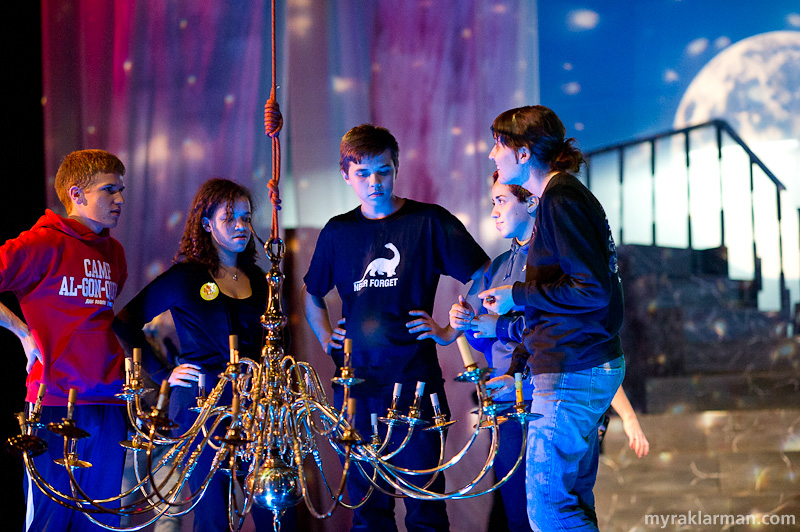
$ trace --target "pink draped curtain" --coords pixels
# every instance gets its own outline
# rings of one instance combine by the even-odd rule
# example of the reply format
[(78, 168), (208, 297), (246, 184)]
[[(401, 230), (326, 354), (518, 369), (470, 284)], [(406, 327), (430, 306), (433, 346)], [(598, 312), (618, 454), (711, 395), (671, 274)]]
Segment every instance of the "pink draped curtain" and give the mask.
[[(335, 2), (289, 0), (278, 2), (278, 99), (284, 116), (281, 220), (290, 249), (285, 262), (287, 303), (294, 355), (312, 362), (326, 381), (334, 370), (305, 323), (296, 297), (319, 229), (329, 217), (358, 205), (338, 172), (338, 142), (349, 127), (368, 121), (390, 128), (401, 146), (398, 192), (402, 196), (441, 204), (459, 216), (491, 256), (506, 248), (483, 222), (488, 218), (490, 161), (486, 158), (492, 143), (489, 126), (499, 111), (537, 101), (536, 17), (534, 0), (376, 1), (342, 0)], [(143, 0), (42, 0), (46, 167), (50, 183), (63, 156), (76, 149), (103, 148), (118, 154), (126, 165), (126, 206), (115, 236), (124, 244), (131, 277), (119, 301), (124, 302), (169, 264), (177, 248), (189, 202), (200, 183), (215, 175), (234, 179), (253, 189), (257, 199), (256, 231), (268, 235), (271, 212), (265, 189), (271, 172), (270, 145), (263, 132), (263, 110), (270, 84), (270, 1), (214, 2)], [(473, 408), (469, 387), (448, 382), (449, 396), (458, 424), (447, 440), (449, 454), (462, 445), (473, 424), (469, 411)], [(449, 502), (453, 530), (479, 530), (488, 517), (491, 495), (474, 500)], [(442, 322), (454, 297), (465, 288), (447, 280), (440, 287), (435, 318)], [(484, 456), (480, 449), (475, 457), (447, 475), (452, 488), (478, 470)], [(439, 350), (446, 380), (462, 370), (454, 345)], [(335, 517), (309, 526), (338, 530), (350, 517), (342, 510)], [(59, 208), (52, 186), (48, 186), (48, 205)]]

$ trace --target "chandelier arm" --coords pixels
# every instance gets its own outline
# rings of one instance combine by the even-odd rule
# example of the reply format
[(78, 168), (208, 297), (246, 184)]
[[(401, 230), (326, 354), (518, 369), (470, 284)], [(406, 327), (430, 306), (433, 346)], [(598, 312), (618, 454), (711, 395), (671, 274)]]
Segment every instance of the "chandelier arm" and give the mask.
[[(169, 505), (168, 507), (182, 505), (181, 503), (174, 503), (174, 496), (172, 501), (168, 501), (152, 502), (153, 494), (146, 491), (145, 486), (153, 477), (153, 473), (167, 466), (167, 461), (172, 458), (174, 452), (170, 450), (159, 462), (155, 469), (143, 478), (139, 472), (139, 466), (138, 451), (133, 454), (133, 466), (137, 484), (127, 491), (121, 494), (122, 499), (132, 494), (136, 491), (140, 491), (141, 495), (137, 500), (132, 503), (120, 506), (123, 511), (129, 508), (136, 508), (135, 514), (140, 514), (155, 509), (159, 504), (163, 503)], [(149, 502), (147, 507), (139, 507), (145, 500)], [(173, 466), (168, 474), (168, 478), (172, 476)], [(149, 463), (147, 466), (149, 471), (151, 466)], [(176, 495), (180, 490), (174, 490)]]
[[(322, 403), (308, 399), (306, 399), (304, 403), (313, 405), (314, 409), (307, 410), (309, 413), (310, 426), (312, 427), (316, 434), (324, 437), (328, 437), (341, 427), (350, 428), (346, 421), (346, 417), (343, 412), (338, 412), (326, 403)], [(311, 411), (315, 410), (325, 413), (325, 415), (332, 424), (329, 429), (319, 429), (314, 421), (310, 416)]]
[[(81, 510), (90, 521), (98, 526), (108, 530), (119, 532), (124, 532), (129, 531), (134, 532), (149, 526), (164, 515), (169, 510), (168, 506), (161, 510), (155, 510), (159, 513), (140, 524), (129, 527), (116, 527), (102, 523), (95, 519), (91, 514)], [(129, 516), (142, 514), (155, 509), (155, 507), (144, 510), (128, 513), (119, 513), (116, 515), (125, 515)], [(169, 514), (172, 516), (184, 515), (182, 514)]]
[[(470, 491), (487, 475), (493, 464), (499, 442), (498, 433), (495, 426), (492, 430), (492, 444), (488, 458), (481, 470), (472, 481), (468, 483), (461, 488), (450, 492), (433, 492), (416, 486), (395, 473), (396, 468), (386, 463), (381, 463), (380, 473), (382, 478), (397, 490), (406, 495), (421, 500), (444, 500), (454, 498)], [(409, 471), (408, 474), (419, 475), (421, 471)], [(433, 473), (435, 469), (427, 471)]]
[[(438, 462), (439, 466), (443, 463), (444, 459), (445, 449), (445, 444), (444, 431), (439, 431), (440, 441), (440, 450)], [(433, 483), (437, 478), (442, 471), (438, 471), (434, 473), (428, 481), (421, 489), (427, 490)]]
[[(405, 448), (415, 430), (415, 425), (410, 425), (407, 431), (404, 439), (401, 443), (399, 447), (393, 451), (385, 455), (382, 455), (378, 458), (381, 460), (389, 460), (395, 456)], [(387, 430), (387, 434), (383, 444), (380, 449), (382, 451), (389, 442), (392, 429), (392, 425), (390, 424)]]
[[(109, 509), (105, 508), (101, 510), (87, 507), (90, 502), (89, 498), (81, 499), (74, 496), (70, 496), (59, 491), (45, 481), (39, 473), (29, 456), (26, 452), (23, 456), (24, 464), (28, 472), (30, 477), (39, 489), (55, 502), (69, 509), (82, 512), (86, 514), (103, 513), (112, 513), (116, 515), (139, 515), (147, 512), (155, 508), (154, 505), (133, 511), (129, 511), (126, 509), (136, 507), (136, 504), (123, 505), (118, 509)], [(137, 488), (135, 487), (116, 498), (106, 500), (106, 502), (114, 502), (117, 498), (121, 499), (131, 494)], [(97, 523), (101, 526), (108, 527), (101, 523)]]
[[(179, 477), (180, 490), (184, 486), (189, 479), (195, 468), (200, 455), (206, 446), (211, 446), (211, 436), (217, 429), (224, 417), (220, 416), (215, 421), (208, 433), (204, 432), (203, 438), (189, 457), (187, 462), (181, 470)], [(209, 471), (198, 490), (188, 496), (187, 500), (192, 501), (190, 507), (183, 511), (175, 515), (184, 515), (193, 509), (204, 495), (213, 476), (219, 469), (223, 454), (224, 444), (218, 448), (212, 447), (216, 452)], [(177, 467), (177, 464), (183, 461), (192, 440), (188, 440), (176, 459), (173, 468)], [(168, 501), (161, 497), (161, 502), (174, 506), (184, 506), (190, 503), (176, 503)], [(165, 486), (166, 481), (160, 485)], [(175, 493), (180, 493), (177, 489)]]
[[(371, 483), (367, 493), (370, 494), (374, 489), (385, 495), (395, 498), (405, 498), (405, 495), (395, 492), (389, 491), (378, 484), (377, 478), (378, 474), (376, 468), (373, 468), (373, 472), (372, 476), (368, 475), (364, 469), (363, 465), (357, 462), (355, 464), (363, 477)], [(356, 505), (348, 505), (343, 503), (347, 508), (354, 509), (361, 507), (365, 502), (369, 495), (367, 495)]]
[[(206, 399), (201, 410), (200, 414), (191, 427), (188, 428), (182, 435), (174, 437), (164, 436), (154, 429), (149, 432), (145, 432), (140, 428), (141, 419), (147, 417), (139, 406), (139, 398), (137, 395), (133, 400), (128, 398), (128, 410), (129, 420), (137, 435), (147, 440), (151, 443), (162, 444), (173, 444), (178, 443), (190, 436), (194, 436), (199, 429), (204, 426), (210, 416), (216, 413), (225, 411), (225, 407), (216, 407), (227, 380), (221, 378), (212, 391)], [(131, 405), (132, 401), (136, 402), (137, 417), (133, 417), (132, 409)]]
[[(445, 493), (438, 493), (427, 490), (431, 482), (426, 483), (425, 487), (421, 488), (401, 478), (398, 474), (416, 475), (430, 474), (434, 475), (450, 467), (461, 460), (474, 441), (478, 433), (480, 424), (476, 425), (476, 429), (471, 439), (458, 454), (446, 463), (434, 468), (423, 470), (412, 470), (398, 467), (386, 462), (379, 460), (373, 464), (380, 471), (383, 478), (398, 491), (405, 495), (427, 500), (443, 500), (457, 497), (472, 490), (486, 475), (493, 465), (499, 441), (496, 421), (492, 429), (492, 445), (486, 462), (481, 470), (471, 482), (457, 490)], [(492, 490), (497, 488), (493, 486)]]
[[(220, 422), (225, 419), (231, 417), (231, 414), (227, 407), (221, 406), (213, 409), (209, 414), (218, 414)], [(204, 437), (206, 437), (214, 432), (215, 428), (209, 429), (204, 424), (199, 426), (202, 432)], [(224, 446), (215, 444), (212, 440), (208, 440), (207, 445), (216, 451), (218, 451)]]
[(376, 449), (376, 454), (383, 455), (387, 448), (390, 443), (393, 432), (394, 424), (388, 424), (387, 429), (386, 435), (381, 443)]
[[(121, 500), (124, 495), (120, 494), (106, 499), (91, 499), (80, 486), (74, 475), (73, 467), (69, 464), (73, 457), (77, 456), (74, 450), (76, 443), (76, 439), (64, 436), (64, 466), (69, 477), (72, 494), (72, 499), (80, 504), (86, 503), (92, 506), (97, 510), (92, 513), (114, 514), (116, 511), (101, 506), (101, 503), (110, 503)], [(90, 463), (88, 467), (92, 467)], [(76, 495), (76, 491), (80, 496)]]
[(240, 399), (247, 399), (253, 402), (259, 402), (262, 392), (262, 373), (259, 369), (259, 365), (254, 360), (247, 358), (242, 358), (239, 363), (245, 365), (245, 370), (237, 379), (238, 388)]
[[(189, 457), (187, 462), (181, 471), (179, 479), (182, 486), (189, 479), (195, 468), (200, 455), (205, 448), (210, 442), (211, 435), (216, 431), (219, 425), (225, 417), (220, 415), (215, 419), (207, 433), (205, 429), (203, 438)], [(187, 501), (192, 499), (193, 503), (187, 512), (192, 509), (203, 496), (213, 476), (218, 471), (221, 458), (221, 452), (223, 445), (216, 453), (209, 472), (198, 490), (187, 497)], [(197, 433), (191, 438), (186, 440), (186, 445), (178, 453), (173, 467), (177, 467), (177, 464), (183, 461), (188, 451), (189, 443), (197, 437)], [(154, 493), (162, 504), (172, 504), (163, 497), (159, 492), (156, 486), (151, 482)]]
[(140, 417), (143, 413), (141, 406), (141, 398), (139, 395), (135, 395), (134, 400), (128, 399), (126, 402), (127, 411), (129, 420), (132, 426), (133, 426), (137, 433), (141, 431), (138, 430), (139, 421)]
[[(135, 488), (112, 498), (97, 500), (90, 499), (78, 484), (71, 467), (66, 467), (70, 480), (70, 485), (73, 497), (64, 495), (47, 483), (43, 481), (26, 454), (24, 458), (26, 467), (34, 471), (36, 475), (31, 475), (38, 488), (49, 495), (51, 499), (65, 507), (84, 513), (89, 520), (101, 527), (110, 530), (120, 531), (125, 530), (139, 530), (150, 524), (146, 523), (132, 528), (115, 527), (103, 523), (95, 519), (91, 514), (132, 515), (139, 515), (153, 510), (156, 506), (152, 505), (129, 512), (127, 508), (134, 508), (138, 504), (121, 505), (120, 509), (111, 509), (100, 506), (99, 504), (113, 502), (119, 500), (133, 492)], [(167, 507), (156, 517), (152, 519), (150, 523), (159, 517), (169, 508)], [(76, 496), (76, 491), (81, 494), (82, 500)], [(66, 504), (65, 499), (75, 504)], [(65, 451), (68, 445), (65, 440)], [(87, 504), (95, 507), (87, 508)]]
[[(183, 440), (180, 444), (174, 446), (166, 455), (159, 460), (157, 467), (153, 470), (152, 463), (152, 445), (147, 450), (147, 468), (148, 474), (144, 479), (150, 479), (150, 483), (152, 487), (152, 494), (144, 494), (149, 501), (154, 495), (159, 501), (155, 505), (162, 504), (167, 505), (167, 507), (183, 507), (187, 503), (175, 502), (175, 499), (179, 494), (188, 479), (186, 472), (186, 468), (179, 470), (178, 464), (182, 461), (186, 453), (181, 451), (188, 448), (192, 440)], [(173, 460), (166, 477), (160, 484), (154, 483), (155, 472), (166, 466), (168, 460)], [(175, 474), (178, 474), (173, 486), (167, 492), (167, 497), (163, 496), (161, 491)], [(138, 477), (137, 457), (134, 457), (137, 476)]]
[(294, 442), (301, 440), (301, 435), (288, 403), (281, 404), (279, 434), (288, 434), (290, 438), (280, 438), (281, 448), (281, 454), (289, 456), (294, 450)]
[[(244, 500), (243, 509), (246, 507), (246, 498), (244, 488), (238, 482), (237, 474), (235, 476), (234, 464), (235, 458), (232, 457), (231, 462), (231, 471), (228, 494), (228, 521), (230, 530), (234, 531), (239, 531), (243, 523), (246, 514), (243, 510), (240, 514), (238, 507), (236, 493), (236, 487), (238, 486)], [(238, 524), (235, 528), (233, 523), (234, 517), (238, 517)], [(233, 449), (230, 450), (233, 454)]]
[[(28, 453), (23, 453), (23, 461), (29, 476), (36, 486), (52, 500), (60, 505), (72, 510), (84, 511), (83, 507), (79, 505), (79, 500), (61, 492), (45, 481), (39, 473), (34, 464), (32, 458)], [(95, 510), (88, 509), (90, 512)]]
[(503, 478), (499, 480), (492, 486), (481, 491), (453, 497), (453, 499), (463, 499), (472, 498), (489, 493), (494, 491), (507, 482), (524, 462), (526, 456), (527, 444), (527, 431), (523, 420), (520, 424), (523, 435), (520, 451), (517, 460), (511, 469)]
[(297, 362), (298, 367), (303, 369), (302, 380), (305, 383), (316, 400), (324, 404), (328, 404), (327, 395), (325, 389), (322, 384), (317, 373), (309, 363), (301, 361)]
[[(342, 475), (340, 479), (340, 483), (335, 496), (332, 496), (333, 502), (327, 512), (318, 512), (314, 507), (309, 495), (305, 472), (298, 477), (303, 499), (308, 509), (313, 516), (319, 519), (323, 519), (328, 517), (333, 514), (337, 507), (344, 504), (342, 500), (344, 493), (347, 478), (350, 466), (350, 454), (348, 449), (345, 459)], [(322, 472), (321, 466), (320, 471)]]
[[(461, 450), (457, 453), (448, 461), (434, 468), (422, 470), (414, 470), (403, 468), (386, 463), (386, 467), (394, 471), (401, 473), (413, 475), (421, 475), (432, 474), (439, 471), (444, 471), (461, 461), (474, 444), (481, 429), (477, 428), (480, 424), (479, 422), (469, 439), (464, 445)], [(496, 424), (491, 431), (496, 432)]]
[[(344, 468), (340, 482), (339, 488), (335, 494), (332, 493), (320, 460), (318, 451), (315, 444), (312, 454), (325, 486), (329, 494), (334, 501), (333, 507), (327, 512), (321, 513), (316, 511), (308, 495), (304, 469), (297, 467), (303, 473), (299, 475), (303, 497), (309, 509), (315, 516), (330, 515), (338, 505), (353, 509), (361, 507), (372, 492), (372, 485), (361, 502), (355, 505), (346, 504), (341, 500), (350, 468), (354, 463), (362, 474), (366, 475), (359, 463), (352, 460), (354, 453), (353, 445), (349, 443), (344, 444), (344, 452), (327, 436), (337, 429), (341, 432), (350, 429), (349, 424), (345, 421), (341, 421), (342, 415), (338, 416), (327, 407), (314, 401), (306, 400), (298, 409), (298, 416), (303, 420), (306, 427), (313, 422), (310, 411), (319, 410), (323, 424), (326, 418), (330, 420), (336, 419), (337, 423), (325, 435), (328, 442), (332, 444), (337, 453), (344, 457)], [(344, 428), (339, 428), (340, 423)], [(311, 409), (309, 405), (314, 405)]]

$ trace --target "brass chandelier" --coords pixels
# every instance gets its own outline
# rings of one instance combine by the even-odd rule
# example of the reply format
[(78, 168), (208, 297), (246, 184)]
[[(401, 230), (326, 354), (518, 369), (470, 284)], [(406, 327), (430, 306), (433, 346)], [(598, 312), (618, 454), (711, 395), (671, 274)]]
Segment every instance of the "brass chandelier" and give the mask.
[[(170, 383), (163, 381), (157, 404), (149, 409), (143, 406), (142, 396), (152, 390), (145, 388), (141, 372), (141, 349), (134, 349), (134, 357), (126, 359), (126, 382), (118, 396), (126, 399), (129, 418), (136, 432), (131, 440), (120, 443), (133, 451), (136, 486), (112, 498), (93, 500), (75, 478), (74, 469), (92, 467), (75, 452), (77, 440), (91, 436), (74, 419), (75, 390), (69, 393), (67, 418), (44, 427), (39, 421), (44, 385), (40, 388), (39, 399), (27, 416), (18, 413), (21, 434), (9, 439), (9, 445), (21, 454), (30, 479), (49, 497), (63, 506), (85, 513), (93, 522), (109, 530), (139, 530), (165, 515), (185, 515), (201, 500), (214, 474), (221, 470), (229, 475), (229, 526), (237, 531), (254, 504), (273, 511), (275, 532), (280, 528), (279, 518), (285, 510), (304, 501), (313, 517), (326, 518), (340, 505), (353, 508), (342, 501), (349, 473), (361, 474), (373, 484), (364, 500), (375, 489), (384, 491), (381, 480), (404, 496), (428, 500), (465, 499), (492, 492), (510, 478), (525, 458), (526, 446), (523, 438), (516, 464), (507, 475), (483, 490), (476, 487), (490, 473), (500, 443), (498, 425), (513, 419), (524, 433), (528, 422), (539, 415), (528, 413), (522, 395), (521, 373), (515, 376), (516, 400), (509, 413), (499, 414), (507, 405), (495, 403), (484, 386), (492, 368), (478, 368), (464, 337), (458, 338), (465, 369), (455, 380), (475, 384), (479, 401), (478, 419), (470, 438), (454, 456), (444, 461), (444, 432), (453, 422), (441, 413), (436, 394), (430, 395), (435, 414), (432, 423), (421, 419), (420, 409), (425, 383), (417, 383), (413, 403), (406, 413), (396, 408), (403, 387), (395, 385), (392, 404), (382, 418), (372, 414), (373, 434), (366, 439), (351, 426), (357, 402), (350, 395), (351, 387), (360, 383), (349, 363), (351, 343), (345, 342), (345, 364), (333, 381), (344, 388), (344, 402), (339, 410), (329, 403), (319, 375), (309, 364), (284, 353), (281, 333), (288, 320), (280, 305), (283, 278), (280, 267), (284, 247), (280, 239), (271, 239), (265, 247), (273, 265), (266, 277), (269, 285), (267, 307), (260, 320), (266, 332), (260, 362), (238, 356), (236, 337), (230, 337), (230, 360), (215, 387), (206, 397), (201, 381), (194, 424), (183, 434), (172, 438), (163, 433), (177, 427), (164, 413)], [(491, 443), (484, 465), (471, 480), (455, 490), (440, 494), (427, 489), (435, 477), (459, 462), (467, 455), (483, 428), (491, 432)], [(420, 430), (434, 430), (440, 434), (440, 461), (435, 468), (412, 471), (392, 465), (391, 461)], [(46, 442), (35, 433), (44, 428), (64, 438), (64, 457), (58, 460), (70, 476), (71, 493), (60, 493), (38, 473), (33, 458), (46, 450)], [(341, 458), (344, 468), (335, 488), (326, 480), (317, 439), (328, 442)], [(108, 526), (95, 519), (96, 514), (139, 515), (154, 512), (146, 522), (126, 528)], [(327, 508), (317, 509), (309, 492), (309, 473), (317, 468), (329, 495)], [(209, 446), (216, 451), (209, 471), (194, 471), (201, 452)], [(205, 474), (202, 487), (187, 496), (182, 490), (192, 474)], [(407, 430), (400, 446), (389, 449), (393, 431), (398, 427)], [(227, 387), (232, 391), (232, 405), (218, 404)], [(431, 478), (422, 486), (408, 478), (423, 475)], [(138, 464), (144, 454), (147, 475), (140, 475)], [(379, 437), (378, 421), (388, 426), (384, 438)], [(135, 502), (118, 504), (138, 493)], [(158, 446), (166, 446), (166, 452), (155, 453)]]

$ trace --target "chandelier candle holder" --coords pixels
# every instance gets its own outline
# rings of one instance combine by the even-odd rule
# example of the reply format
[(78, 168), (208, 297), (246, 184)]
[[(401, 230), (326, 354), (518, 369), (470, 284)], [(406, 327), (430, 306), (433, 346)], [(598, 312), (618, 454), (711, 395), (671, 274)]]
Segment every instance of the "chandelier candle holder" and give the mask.
[[(266, 278), (269, 286), (267, 306), (261, 321), (266, 335), (259, 361), (239, 357), (237, 337), (229, 338), (230, 358), (213, 389), (206, 395), (204, 374), (198, 381), (196, 420), (182, 435), (170, 435), (176, 426), (164, 413), (170, 385), (162, 381), (156, 405), (148, 410), (142, 403), (147, 391), (141, 371), (141, 349), (125, 362), (125, 382), (119, 395), (124, 398), (135, 435), (121, 444), (133, 451), (137, 485), (118, 496), (102, 500), (91, 499), (71, 474), (72, 469), (92, 466), (75, 453), (75, 442), (89, 436), (74, 418), (76, 393), (70, 390), (67, 417), (45, 428), (64, 438), (64, 456), (59, 461), (70, 473), (71, 493), (59, 493), (38, 474), (32, 458), (45, 451), (47, 443), (35, 433), (44, 428), (39, 421), (44, 388), (40, 389), (39, 398), (27, 416), (19, 414), (21, 434), (10, 439), (8, 444), (22, 455), (32, 481), (53, 500), (82, 512), (105, 529), (120, 530), (100, 523), (93, 516), (99, 513), (149, 517), (128, 531), (140, 529), (166, 514), (183, 516), (197, 504), (214, 474), (221, 471), (230, 477), (230, 528), (237, 531), (254, 504), (273, 510), (275, 531), (280, 529), (279, 518), (285, 511), (303, 500), (313, 516), (320, 518), (330, 516), (338, 506), (354, 507), (363, 501), (343, 502), (348, 475), (359, 474), (371, 481), (373, 489), (384, 491), (387, 484), (401, 496), (429, 500), (461, 499), (479, 496), (497, 489), (523, 461), (526, 449), (524, 437), (516, 465), (507, 476), (481, 490), (476, 486), (489, 475), (500, 442), (497, 429), (504, 422), (515, 419), (523, 432), (534, 415), (526, 412), (521, 393), (521, 374), (515, 378), (516, 400), (513, 412), (501, 417), (484, 383), (492, 369), (478, 367), (467, 343), (460, 338), (459, 347), (465, 367), (455, 380), (475, 385), (479, 399), (478, 422), (470, 438), (452, 458), (444, 460), (444, 431), (455, 422), (442, 413), (437, 394), (430, 394), (434, 415), (431, 421), (420, 418), (425, 382), (418, 382), (408, 412), (399, 410), (402, 384), (394, 385), (391, 404), (383, 416), (371, 413), (372, 434), (366, 439), (352, 426), (357, 404), (350, 391), (361, 382), (350, 365), (352, 341), (345, 341), (345, 364), (332, 382), (343, 387), (344, 402), (338, 409), (328, 401), (320, 378), (312, 366), (283, 352), (282, 330), (287, 321), (279, 302), (284, 277), (279, 268), (285, 246), (272, 240), (264, 246), (272, 266)], [(439, 493), (428, 490), (433, 478), (463, 460), (483, 428), (491, 432), (491, 444), (482, 467), (470, 481), (452, 491)], [(392, 465), (391, 459), (401, 453), (419, 430), (434, 430), (440, 433), (440, 459), (436, 467), (413, 471)], [(342, 471), (336, 484), (329, 484), (324, 470), (318, 440), (333, 448), (341, 460)], [(319, 509), (309, 493), (309, 477), (318, 473), (330, 497)], [(181, 494), (191, 474), (204, 476), (203, 484), (196, 492)], [(215, 455), (208, 470), (197, 470), (199, 454), (210, 449)], [(394, 430), (406, 430), (397, 448), (391, 446)], [(226, 389), (230, 389), (230, 406), (219, 402)], [(145, 475), (139, 474), (141, 456), (146, 457)], [(421, 485), (409, 480), (421, 476), (427, 480)], [(381, 423), (387, 427), (383, 438), (378, 429)], [(153, 452), (158, 446), (167, 446), (164, 453)], [(122, 505), (132, 494), (136, 500)], [(161, 469), (160, 481), (154, 480)]]

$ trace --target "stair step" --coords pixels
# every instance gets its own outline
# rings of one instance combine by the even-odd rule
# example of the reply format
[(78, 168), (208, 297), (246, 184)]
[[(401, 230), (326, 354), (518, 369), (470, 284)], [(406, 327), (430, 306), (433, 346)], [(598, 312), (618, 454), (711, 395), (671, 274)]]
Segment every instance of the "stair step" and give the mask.
[(647, 412), (652, 414), (667, 413), (679, 414), (683, 413), (722, 410), (749, 410), (800, 406), (800, 369), (796, 368), (770, 372), (747, 371), (737, 374), (680, 376), (648, 378), (646, 384), (646, 398)]
[(673, 280), (697, 275), (728, 276), (727, 248), (723, 247), (704, 249), (697, 249), (662, 247), (632, 244), (625, 244), (617, 247), (621, 270), (625, 276), (633, 276), (637, 277), (651, 273), (663, 273)]
[(791, 371), (796, 368), (800, 367), (800, 347), (795, 338), (769, 338), (753, 336), (745, 340), (723, 340), (687, 345), (686, 350), (687, 354), (684, 359), (683, 370), (686, 374), (740, 373), (745, 371), (774, 372)]

